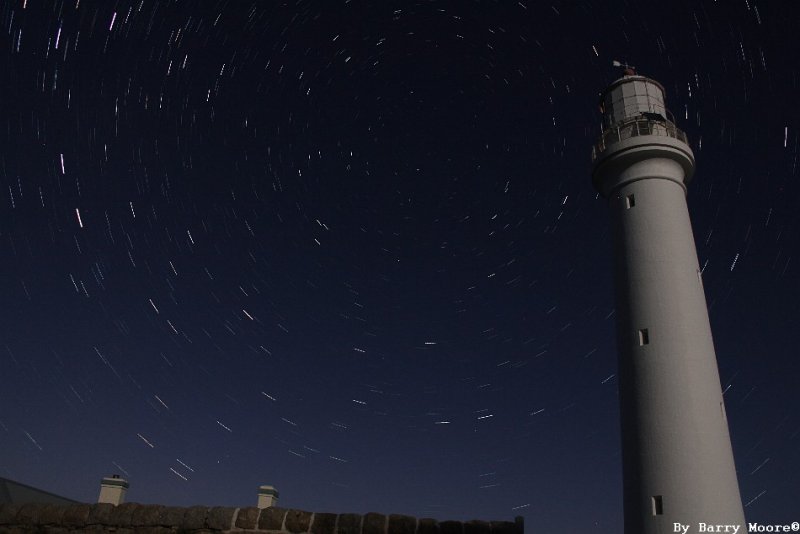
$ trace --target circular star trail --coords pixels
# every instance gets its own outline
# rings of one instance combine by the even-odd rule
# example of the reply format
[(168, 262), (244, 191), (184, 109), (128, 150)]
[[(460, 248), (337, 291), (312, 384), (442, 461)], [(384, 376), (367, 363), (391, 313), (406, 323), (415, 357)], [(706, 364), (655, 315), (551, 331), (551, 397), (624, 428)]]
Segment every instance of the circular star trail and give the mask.
[(599, 92), (621, 74), (611, 60), (628, 62), (666, 86), (667, 105), (689, 137), (699, 165), (688, 198), (710, 314), (747, 520), (792, 522), (797, 493), (799, 423), (794, 332), (798, 323), (798, 120), (792, 106), (799, 83), (790, 3), (694, 1), (664, 7), (656, 2), (324, 2), (12, 0), (0, 3), (2, 76), (0, 80), (0, 238), (3, 310), (0, 331), (0, 475), (79, 500), (94, 502), (100, 478), (116, 472), (131, 482), (127, 500), (174, 505), (254, 505), (259, 484), (276, 486), (283, 506), (315, 511), (400, 513), (442, 519), (509, 519), (522, 514), (530, 531), (618, 532), (621, 527), (621, 474), (610, 240), (606, 206), (590, 184), (590, 149), (600, 133)]

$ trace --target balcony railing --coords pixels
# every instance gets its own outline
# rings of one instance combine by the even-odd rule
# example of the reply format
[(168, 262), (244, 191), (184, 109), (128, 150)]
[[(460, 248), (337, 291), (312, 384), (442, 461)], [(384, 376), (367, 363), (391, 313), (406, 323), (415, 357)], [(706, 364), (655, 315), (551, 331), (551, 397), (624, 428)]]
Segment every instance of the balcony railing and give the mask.
[(592, 162), (594, 162), (600, 153), (604, 152), (609, 144), (617, 142), (634, 137), (646, 135), (665, 136), (674, 138), (688, 144), (688, 139), (685, 133), (676, 126), (673, 121), (665, 120), (655, 120), (642, 117), (634, 117), (621, 122), (604, 130), (592, 150)]

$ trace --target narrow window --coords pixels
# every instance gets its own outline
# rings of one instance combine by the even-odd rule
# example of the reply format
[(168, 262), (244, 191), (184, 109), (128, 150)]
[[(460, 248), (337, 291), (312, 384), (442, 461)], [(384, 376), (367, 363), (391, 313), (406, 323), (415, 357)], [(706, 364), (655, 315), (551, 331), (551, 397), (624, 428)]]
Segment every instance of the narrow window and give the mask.
[(662, 496), (658, 495), (652, 497), (652, 511), (653, 515), (663, 515), (663, 503)]
[(635, 206), (635, 198), (633, 194), (626, 196), (625, 201), (626, 209), (629, 209)]
[(641, 329), (638, 331), (638, 335), (639, 345), (645, 345), (649, 344), (649, 338), (648, 329)]

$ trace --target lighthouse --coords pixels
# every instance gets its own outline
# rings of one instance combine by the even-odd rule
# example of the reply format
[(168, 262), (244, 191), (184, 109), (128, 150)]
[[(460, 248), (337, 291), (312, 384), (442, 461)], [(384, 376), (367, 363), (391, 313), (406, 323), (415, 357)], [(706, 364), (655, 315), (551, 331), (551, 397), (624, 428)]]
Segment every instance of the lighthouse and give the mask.
[[(626, 534), (651, 534), (673, 532), (746, 532), (745, 522), (702, 280), (686, 201), (687, 187), (695, 170), (695, 158), (684, 132), (679, 129), (665, 105), (665, 91), (661, 84), (626, 67), (624, 75), (606, 88), (601, 97), (602, 132), (592, 151), (592, 183), (607, 202), (610, 213), (613, 250), (622, 446), (624, 523)], [(711, 526), (728, 526), (727, 530), (703, 530)]]

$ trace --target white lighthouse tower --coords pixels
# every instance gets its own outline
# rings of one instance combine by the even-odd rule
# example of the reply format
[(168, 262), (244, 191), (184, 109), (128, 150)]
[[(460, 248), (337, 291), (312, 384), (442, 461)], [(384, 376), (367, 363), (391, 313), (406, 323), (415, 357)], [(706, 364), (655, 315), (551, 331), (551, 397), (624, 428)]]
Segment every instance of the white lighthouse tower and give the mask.
[[(694, 172), (695, 160), (686, 137), (665, 107), (663, 85), (626, 68), (624, 76), (611, 84), (602, 94), (603, 131), (593, 150), (593, 185), (609, 203), (613, 241), (624, 492), (625, 534), (651, 534), (673, 532), (734, 532), (733, 528), (726, 530), (703, 530), (708, 525), (737, 525), (742, 534), (746, 529), (702, 281), (686, 200), (687, 186)], [(678, 524), (689, 529), (675, 530)]]

